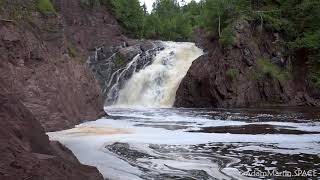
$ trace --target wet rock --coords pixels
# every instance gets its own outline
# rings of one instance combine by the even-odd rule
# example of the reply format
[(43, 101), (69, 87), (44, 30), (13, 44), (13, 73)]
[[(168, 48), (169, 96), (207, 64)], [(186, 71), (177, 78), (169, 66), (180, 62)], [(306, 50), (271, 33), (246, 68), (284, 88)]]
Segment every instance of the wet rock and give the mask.
[(98, 117), (99, 115), (99, 118), (105, 118), (110, 116), (104, 111), (100, 112), (102, 113), (99, 113)]
[(116, 142), (115, 144), (109, 145), (104, 148), (106, 148), (110, 151), (118, 155), (125, 160), (132, 162), (130, 163), (135, 163), (136, 160), (140, 158), (155, 158), (154, 156), (141, 152), (138, 151), (133, 149), (130, 149), (130, 145), (126, 143), (122, 143)]
[(92, 53), (88, 60), (89, 65), (99, 81), (101, 86), (103, 89), (104, 96), (107, 98), (106, 103), (111, 104), (117, 99), (119, 91), (124, 85), (126, 80), (130, 79), (130, 78), (134, 72), (137, 72), (142, 69), (146, 66), (152, 63), (153, 58), (156, 53), (162, 48), (162, 44), (157, 41), (144, 41), (132, 40), (128, 42), (125, 42), (126, 46), (117, 46), (107, 47), (103, 46), (98, 48)]
[(245, 63), (249, 66), (252, 66), (254, 63), (254, 58), (249, 48), (243, 48), (242, 51), (243, 55), (243, 59)]
[(142, 52), (139, 45), (134, 45), (136, 46), (131, 46), (124, 48), (120, 49), (119, 52), (119, 57), (125, 60), (130, 60), (132, 59), (137, 55), (141, 53), (142, 53)]
[(147, 41), (143, 42), (140, 46), (141, 50), (144, 52), (149, 50), (153, 48), (154, 48), (154, 43), (153, 43), (150, 41)]
[(292, 134), (296, 135), (305, 134), (320, 134), (320, 132), (304, 131), (291, 129), (289, 129), (293, 127), (279, 126), (275, 126), (267, 124), (249, 124), (251, 125), (235, 126), (227, 126), (209, 127), (205, 127), (200, 130), (192, 131), (188, 131), (190, 132), (194, 132), (213, 133), (221, 133), (240, 134), (255, 134), (253, 135), (260, 134)]

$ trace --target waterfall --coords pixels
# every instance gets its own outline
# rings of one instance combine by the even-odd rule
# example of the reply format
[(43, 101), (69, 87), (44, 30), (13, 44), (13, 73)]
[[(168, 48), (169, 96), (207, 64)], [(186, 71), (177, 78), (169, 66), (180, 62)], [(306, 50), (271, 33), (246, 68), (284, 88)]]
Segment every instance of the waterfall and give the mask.
[(119, 92), (119, 96), (114, 106), (126, 106), (161, 107), (171, 107), (174, 102), (177, 89), (182, 79), (186, 74), (193, 61), (204, 53), (202, 50), (196, 47), (194, 43), (181, 42), (163, 42), (165, 48), (155, 56), (152, 64), (139, 71), (134, 73), (130, 79), (125, 84), (123, 88)]

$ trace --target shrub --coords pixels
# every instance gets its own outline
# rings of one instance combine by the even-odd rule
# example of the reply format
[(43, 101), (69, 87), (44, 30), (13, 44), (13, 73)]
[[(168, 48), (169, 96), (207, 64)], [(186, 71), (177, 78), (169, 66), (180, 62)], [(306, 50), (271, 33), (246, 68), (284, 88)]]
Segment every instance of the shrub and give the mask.
[(77, 50), (73, 47), (69, 46), (71, 47), (68, 47), (68, 52), (69, 56), (75, 58), (77, 55)]
[(227, 77), (231, 79), (231, 80), (235, 80), (238, 79), (240, 73), (238, 69), (234, 68), (229, 68), (231, 69), (228, 69), (226, 73)]
[[(312, 67), (311, 65), (311, 70), (310, 70), (308, 78), (309, 78), (309, 81), (310, 79), (312, 83), (315, 87), (320, 88), (320, 63), (313, 62)], [(319, 56), (320, 54), (316, 55)]]
[(50, 0), (38, 0), (37, 5), (38, 10), (43, 14), (55, 13), (53, 14), (57, 13), (56, 12), (53, 5)]
[(315, 87), (320, 88), (320, 71), (313, 71), (315, 72), (310, 73), (310, 78), (312, 83)]
[(268, 77), (277, 79), (281, 81), (283, 81), (289, 79), (290, 75), (288, 71), (286, 70), (282, 70), (281, 68), (274, 64), (269, 61), (270, 60), (264, 59), (258, 59), (257, 62), (259, 67), (260, 67), (262, 75), (261, 73), (260, 75)]
[(226, 27), (222, 32), (220, 37), (219, 40), (220, 45), (225, 48), (231, 48), (235, 42), (234, 32), (233, 31), (231, 27)]
[(104, 1), (99, 2), (101, 1), (99, 0), (80, 0), (80, 6), (83, 8), (89, 8), (96, 7), (100, 7), (101, 3), (104, 3)]

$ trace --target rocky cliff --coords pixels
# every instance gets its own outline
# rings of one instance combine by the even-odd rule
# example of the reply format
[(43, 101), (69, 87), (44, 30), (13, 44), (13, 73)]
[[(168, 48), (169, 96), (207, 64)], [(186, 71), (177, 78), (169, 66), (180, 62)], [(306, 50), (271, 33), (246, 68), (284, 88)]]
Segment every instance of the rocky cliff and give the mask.
[(73, 127), (74, 125), (86, 120), (93, 120), (105, 114), (103, 110), (103, 103), (104, 99), (98, 82), (86, 62), (90, 52), (97, 46), (115, 46), (120, 44), (127, 38), (122, 35), (120, 28), (117, 23), (104, 7), (91, 5), (79, 0), (70, 0), (66, 1), (60, 0), (47, 1), (19, 0), (0, 0), (0, 91), (0, 151), (0, 179), (78, 179), (102, 179), (96, 168), (81, 165), (71, 152), (58, 143), (49, 141), (44, 131), (54, 131)]
[(58, 0), (54, 1), (55, 12), (40, 13), (36, 4), (33, 4), (34, 1), (23, 1), (19, 0), (11, 1), (8, 0), (1, 3), (3, 8), (10, 9), (7, 11), (1, 11), (0, 30), (0, 50), (1, 74), (5, 80), (9, 81), (12, 88), (20, 97), (22, 102), (35, 116), (41, 123), (46, 131), (59, 130), (72, 127), (77, 124), (82, 120), (89, 120), (98, 118), (99, 115), (103, 114), (103, 98), (100, 87), (86, 63), (89, 51), (104, 43), (106, 46), (120, 44), (124, 38), (121, 34), (120, 28), (107, 10), (102, 7), (88, 7), (81, 5), (80, 1), (76, 0), (60, 1)]
[(200, 29), (195, 35), (197, 44), (205, 50), (206, 54), (194, 61), (186, 76), (182, 81), (176, 94), (175, 106), (180, 107), (241, 107), (254, 106), (287, 105), (291, 106), (308, 105), (312, 106), (319, 105), (319, 97), (315, 91), (306, 80), (306, 72), (304, 69), (308, 67), (304, 58), (298, 56), (292, 57), (288, 56), (279, 35), (263, 30), (262, 31), (245, 21), (239, 21), (232, 26), (234, 34), (234, 41), (230, 47), (222, 47), (217, 37), (204, 33)]
[(10, 85), (5, 82), (1, 76), (0, 79), (0, 154), (1, 158), (0, 163), (0, 180), (22, 180), (27, 179), (38, 180), (42, 179), (53, 180), (92, 180), (103, 179), (101, 175), (96, 168), (79, 164), (77, 158), (73, 156), (72, 152), (59, 143), (57, 142), (50, 142), (38, 120), (34, 116), (22, 102), (15, 93), (8, 88)]

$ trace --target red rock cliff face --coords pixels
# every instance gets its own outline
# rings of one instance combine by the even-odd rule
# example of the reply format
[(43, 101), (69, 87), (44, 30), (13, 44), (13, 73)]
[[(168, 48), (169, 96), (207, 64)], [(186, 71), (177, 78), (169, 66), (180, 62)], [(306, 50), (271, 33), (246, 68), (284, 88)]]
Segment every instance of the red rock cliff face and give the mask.
[[(13, 90), (19, 97), (24, 106), (33, 113), (35, 117), (39, 120), (46, 131), (52, 131), (70, 128), (84, 120), (88, 120), (97, 119), (103, 112), (103, 98), (101, 94), (101, 90), (91, 71), (85, 63), (90, 49), (105, 42), (109, 45), (119, 44), (123, 38), (119, 27), (116, 22), (103, 7), (91, 8), (81, 7), (79, 0), (67, 0), (69, 1), (55, 0), (54, 3), (57, 13), (55, 14), (44, 15), (34, 10), (29, 10), (27, 18), (17, 19), (12, 19), (9, 11), (5, 11), (1, 12), (0, 31), (0, 69), (1, 75), (10, 85)], [(22, 1), (17, 0), (4, 2), (14, 7), (11, 3), (23, 3), (27, 4), (33, 1)]]
[(0, 163), (0, 180), (38, 180), (42, 179), (53, 180), (102, 180), (103, 178), (96, 168), (88, 166), (81, 165), (71, 152), (58, 142), (50, 142), (39, 122), (28, 109), (12, 91), (8, 89), (9, 85), (0, 76), (0, 154), (1, 158)]
[[(180, 107), (238, 107), (259, 106), (282, 105), (297, 106), (304, 105), (319, 105), (319, 100), (313, 97), (308, 84), (305, 80), (306, 73), (297, 73), (296, 69), (301, 69), (308, 66), (302, 61), (299, 66), (295, 63), (291, 63), (290, 58), (285, 56), (285, 50), (281, 45), (278, 35), (263, 31), (259, 31), (246, 22), (239, 22), (234, 25), (235, 37), (235, 42), (231, 48), (222, 48), (217, 37), (206, 36), (203, 32), (197, 33), (196, 40), (199, 46), (205, 49), (206, 54), (195, 60), (189, 70), (186, 76), (182, 81), (178, 89), (176, 96), (175, 106)], [(284, 78), (285, 72), (289, 72), (288, 77)], [(279, 70), (276, 72), (269, 72), (275, 69)]]
[(117, 45), (125, 39), (122, 35), (119, 27), (107, 10), (102, 7), (81, 7), (79, 0), (54, 0), (53, 2), (57, 13), (42, 14), (38, 12), (34, 1), (28, 0), (2, 0), (0, 7), (0, 157), (0, 180), (22, 180), (26, 179), (37, 180), (43, 179), (54, 180), (99, 180), (103, 178), (96, 168), (80, 164), (72, 152), (57, 142), (50, 142), (44, 131), (53, 131), (70, 128), (84, 120), (94, 120), (103, 114), (103, 103), (104, 99), (97, 81), (85, 62), (88, 56), (88, 52), (99, 45)]

